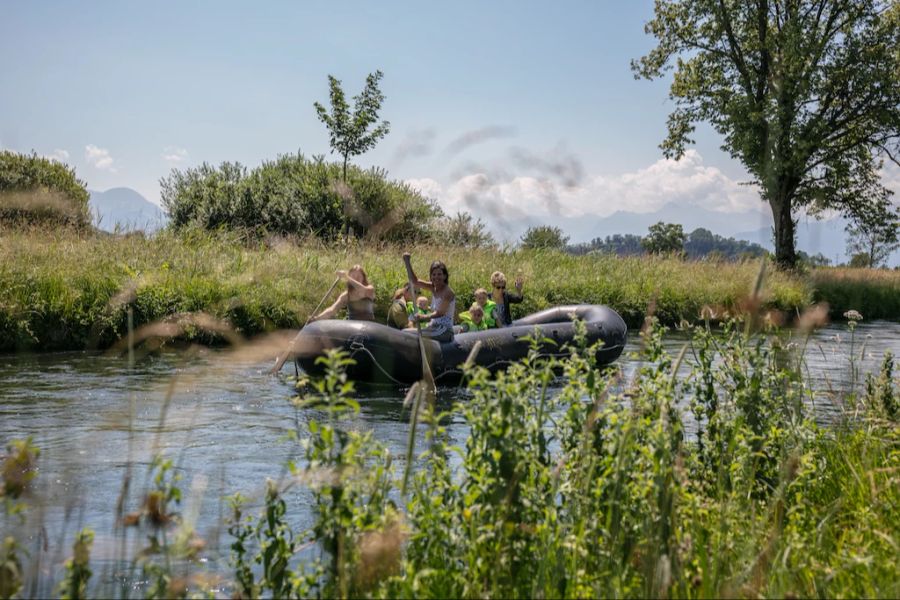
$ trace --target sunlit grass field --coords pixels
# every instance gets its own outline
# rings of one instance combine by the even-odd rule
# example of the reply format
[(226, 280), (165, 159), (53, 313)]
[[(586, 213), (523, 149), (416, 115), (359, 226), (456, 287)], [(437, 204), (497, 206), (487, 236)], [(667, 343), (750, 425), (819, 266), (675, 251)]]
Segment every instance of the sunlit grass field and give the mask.
[[(274, 239), (251, 242), (235, 234), (200, 233), (114, 236), (37, 230), (28, 232), (0, 230), (0, 351), (103, 348), (121, 338), (127, 327), (126, 311), (131, 308), (135, 327), (197, 310), (226, 322), (243, 337), (271, 330), (299, 327), (321, 302), (330, 302), (338, 292), (324, 298), (335, 279), (335, 271), (362, 263), (377, 291), (376, 316), (383, 319), (392, 294), (406, 279), (400, 254), (409, 249), (415, 267), (423, 276), (432, 260), (441, 259), (448, 265), (459, 311), (472, 301), (475, 288), (488, 287), (491, 272), (503, 270), (511, 281), (521, 274), (525, 281), (525, 302), (512, 308), (514, 318), (554, 305), (572, 303), (605, 303), (619, 312), (630, 326), (638, 325), (649, 311), (665, 323), (696, 322), (707, 305), (718, 318), (736, 312), (760, 272), (760, 262), (689, 262), (669, 257), (574, 256), (552, 251), (493, 250), (432, 247), (406, 248), (360, 244), (325, 246), (319, 243)], [(767, 268), (763, 308), (780, 311), (788, 322), (813, 302), (829, 302), (835, 317), (852, 308), (868, 318), (900, 318), (900, 271), (823, 269), (807, 275), (789, 275)], [(189, 329), (183, 336), (203, 342), (217, 341), (206, 331)]]

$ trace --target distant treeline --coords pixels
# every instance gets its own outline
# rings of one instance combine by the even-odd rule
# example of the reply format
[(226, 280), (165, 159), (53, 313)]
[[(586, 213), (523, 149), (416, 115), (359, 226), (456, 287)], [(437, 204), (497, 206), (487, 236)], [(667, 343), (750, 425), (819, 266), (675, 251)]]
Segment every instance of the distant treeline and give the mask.
[[(768, 254), (767, 250), (758, 244), (742, 240), (720, 236), (704, 228), (697, 228), (686, 236), (683, 246), (684, 255), (691, 259), (716, 257), (728, 260), (759, 257)], [(571, 254), (581, 255), (593, 253), (604, 253), (622, 256), (634, 256), (646, 253), (643, 236), (631, 234), (616, 234), (602, 238), (595, 238), (591, 242), (571, 245), (567, 249)]]

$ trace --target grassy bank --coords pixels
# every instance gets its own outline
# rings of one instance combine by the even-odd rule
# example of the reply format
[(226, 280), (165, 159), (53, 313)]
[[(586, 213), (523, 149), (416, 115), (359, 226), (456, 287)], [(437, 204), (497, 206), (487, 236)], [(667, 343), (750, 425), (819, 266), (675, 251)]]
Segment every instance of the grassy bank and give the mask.
[[(400, 247), (334, 247), (278, 241), (249, 245), (234, 235), (185, 234), (162, 233), (148, 239), (140, 236), (94, 236), (63, 233), (1, 231), (0, 236), (0, 351), (103, 348), (125, 335), (128, 309), (132, 309), (135, 326), (155, 322), (180, 313), (202, 311), (227, 322), (243, 336), (301, 325), (334, 281), (334, 272), (358, 262), (364, 265), (377, 290), (377, 316), (382, 319), (393, 291), (405, 280)], [(659, 257), (570, 256), (553, 252), (476, 250), (454, 248), (413, 247), (414, 266), (423, 274), (431, 260), (439, 257), (448, 263), (460, 310), (471, 301), (474, 288), (487, 287), (491, 271), (503, 270), (512, 280), (519, 271), (526, 278), (525, 303), (514, 307), (514, 318), (556, 304), (585, 302), (611, 305), (633, 326), (639, 324), (651, 305), (662, 322), (696, 321), (705, 305), (713, 306), (719, 314), (739, 308), (756, 278), (760, 264), (687, 262)], [(900, 274), (891, 273), (865, 281), (887, 299), (872, 306), (879, 312), (872, 314), (866, 304), (875, 292), (860, 294), (860, 283), (832, 270), (810, 280), (772, 272), (767, 273), (765, 306), (792, 315), (801, 311), (815, 298), (832, 302), (838, 314), (852, 307), (868, 318), (900, 318)], [(209, 334), (198, 330), (185, 335), (209, 343)]]

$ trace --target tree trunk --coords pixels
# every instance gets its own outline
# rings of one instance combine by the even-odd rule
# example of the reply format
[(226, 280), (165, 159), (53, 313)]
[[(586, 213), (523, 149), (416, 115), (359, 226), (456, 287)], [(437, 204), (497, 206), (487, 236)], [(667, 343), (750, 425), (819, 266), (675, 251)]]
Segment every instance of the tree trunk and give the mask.
[(343, 181), (346, 185), (347, 179), (347, 170), (348, 158), (345, 154), (343, 162)]
[(796, 224), (792, 217), (791, 200), (784, 194), (777, 194), (770, 202), (774, 220), (775, 244), (775, 256), (777, 265), (782, 269), (789, 270), (796, 266), (795, 237), (795, 230)]

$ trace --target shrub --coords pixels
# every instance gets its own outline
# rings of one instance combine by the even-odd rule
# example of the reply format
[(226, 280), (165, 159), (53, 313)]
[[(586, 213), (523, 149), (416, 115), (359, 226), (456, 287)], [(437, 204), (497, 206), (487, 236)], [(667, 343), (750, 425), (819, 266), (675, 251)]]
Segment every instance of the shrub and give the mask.
[(402, 182), (389, 181), (384, 170), (349, 167), (346, 183), (342, 181), (340, 164), (325, 162), (322, 157), (305, 158), (302, 154), (288, 154), (264, 163), (250, 172), (238, 163), (222, 163), (218, 168), (207, 164), (183, 172), (176, 169), (160, 182), (162, 202), (170, 217), (172, 226), (177, 229), (195, 225), (208, 230), (222, 227), (254, 230), (271, 234), (311, 234), (323, 239), (333, 239), (344, 233), (381, 240), (398, 241), (424, 240), (428, 237), (430, 225), (443, 214), (435, 204)]
[(64, 164), (33, 154), (29, 155), (0, 150), (0, 223), (64, 225), (85, 229), (91, 222), (88, 204), (89, 196), (85, 183), (77, 178), (73, 169)]

